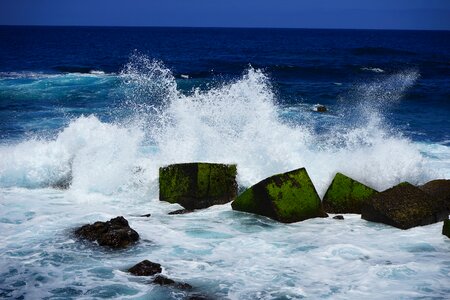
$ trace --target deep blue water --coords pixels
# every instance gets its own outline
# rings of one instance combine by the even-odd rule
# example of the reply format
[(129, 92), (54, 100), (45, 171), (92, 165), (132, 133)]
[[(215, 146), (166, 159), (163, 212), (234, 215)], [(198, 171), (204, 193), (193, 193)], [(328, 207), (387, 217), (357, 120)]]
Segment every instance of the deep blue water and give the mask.
[[(351, 94), (355, 86), (368, 82), (380, 81), (392, 74), (403, 72), (417, 72), (420, 77), (402, 96), (402, 101), (392, 106), (386, 116), (390, 123), (414, 139), (447, 144), (450, 139), (450, 90), (450, 31), (400, 31), (344, 30), (258, 29), (138, 28), (60, 27), (0, 27), (0, 136), (7, 139), (18, 138), (24, 134), (39, 130), (32, 121), (38, 119), (63, 119), (62, 111), (77, 115), (94, 110), (107, 119), (108, 108), (124, 97), (116, 91), (119, 81), (114, 77), (102, 80), (91, 78), (81, 82), (63, 82), (49, 81), (44, 83), (36, 82), (35, 73), (50, 74), (87, 73), (94, 71), (102, 71), (108, 74), (120, 72), (135, 51), (164, 63), (179, 80), (178, 85), (181, 90), (189, 91), (195, 86), (203, 87), (208, 82), (224, 81), (241, 76), (249, 66), (262, 69), (269, 78), (280, 104), (319, 103), (333, 106), (341, 99)], [(189, 80), (181, 79), (182, 74), (189, 75)], [(60, 122), (49, 127), (58, 127), (64, 124)], [(26, 87), (36, 88), (34, 92)]]

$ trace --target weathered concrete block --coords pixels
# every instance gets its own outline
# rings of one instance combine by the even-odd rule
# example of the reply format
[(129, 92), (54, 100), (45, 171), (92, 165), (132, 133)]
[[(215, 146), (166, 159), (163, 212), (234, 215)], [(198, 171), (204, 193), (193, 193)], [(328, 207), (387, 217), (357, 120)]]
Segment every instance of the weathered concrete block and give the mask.
[(236, 198), (237, 192), (236, 173), (237, 175), (236, 165), (219, 164), (209, 163), (184, 163), (170, 165), (159, 169), (159, 184), (160, 188), (159, 195), (160, 200), (172, 203), (178, 203), (187, 209), (196, 209), (205, 208), (213, 205), (222, 204), (232, 201)]
[(321, 202), (313, 184), (304, 168), (281, 174), (278, 174), (263, 180), (249, 188), (236, 199), (232, 204), (233, 209), (265, 216), (281, 222), (288, 223), (300, 221), (311, 218), (328, 216), (322, 211)]

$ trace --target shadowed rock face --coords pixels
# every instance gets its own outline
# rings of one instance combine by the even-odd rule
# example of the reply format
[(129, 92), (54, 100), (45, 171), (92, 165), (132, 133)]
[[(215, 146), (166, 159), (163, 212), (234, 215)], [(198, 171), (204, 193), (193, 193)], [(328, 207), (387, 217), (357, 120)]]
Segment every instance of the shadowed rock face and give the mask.
[(194, 210), (184, 209), (178, 209), (180, 210), (176, 210), (168, 213), (168, 215), (175, 215), (186, 214), (194, 212)]
[(192, 289), (192, 286), (186, 283), (180, 283), (173, 280), (165, 276), (161, 275), (157, 275), (152, 282), (155, 284), (166, 286), (172, 286), (176, 288), (184, 290), (188, 290)]
[(440, 179), (436, 180), (434, 180), (427, 183), (419, 187), (422, 190), (428, 194), (434, 197), (439, 201), (443, 201), (445, 204), (448, 210), (450, 210), (450, 180)]
[(450, 237), (450, 220), (444, 220), (442, 232), (442, 234), (448, 237), (449, 239)]
[(232, 204), (232, 208), (235, 210), (253, 213), (265, 216), (281, 222), (290, 223), (305, 220), (310, 218), (327, 216), (322, 209), (320, 199), (305, 169), (303, 168), (272, 176), (256, 184), (248, 189), (237, 198)]
[(141, 262), (128, 269), (128, 272), (134, 275), (139, 276), (151, 276), (162, 272), (162, 269), (160, 264), (156, 263), (154, 263), (148, 260), (145, 260)]
[(176, 164), (161, 168), (159, 171), (159, 179), (160, 191), (159, 196), (160, 200), (172, 203), (178, 203), (185, 208), (190, 210), (204, 208), (214, 205), (227, 203), (234, 200), (237, 196), (236, 169), (236, 165), (232, 165), (205, 163), (186, 163), (184, 164)]
[(325, 194), (322, 202), (324, 210), (329, 213), (361, 213), (361, 209), (364, 202), (373, 195), (377, 193), (377, 191), (355, 180), (340, 173), (337, 173), (327, 191)]
[(442, 205), (442, 202), (424, 192), (420, 189), (408, 183), (402, 183), (380, 193), (374, 195), (365, 202), (362, 211), (362, 218), (369, 221), (382, 223), (403, 229), (408, 229), (413, 227), (426, 225), (438, 222), (448, 218), (448, 213), (447, 208)]
[(136, 231), (129, 227), (127, 220), (121, 216), (109, 220), (111, 221), (104, 222), (96, 222), (93, 224), (87, 224), (75, 230), (75, 234), (80, 237), (92, 241), (97, 241), (99, 245), (106, 246), (117, 249), (118, 248), (124, 248), (134, 243), (139, 240), (139, 235)]

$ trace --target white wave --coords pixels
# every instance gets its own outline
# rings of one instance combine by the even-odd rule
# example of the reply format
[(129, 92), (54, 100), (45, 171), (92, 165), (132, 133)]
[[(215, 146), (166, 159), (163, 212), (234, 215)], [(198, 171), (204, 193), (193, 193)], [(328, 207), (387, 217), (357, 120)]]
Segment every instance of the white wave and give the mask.
[(369, 71), (377, 73), (384, 73), (385, 71), (383, 69), (379, 68), (374, 68), (364, 67), (360, 69), (364, 71)]
[(196, 89), (187, 95), (179, 93), (173, 74), (161, 63), (136, 54), (120, 75), (128, 92), (126, 102), (130, 110), (134, 111), (134, 120), (125, 122), (121, 125), (103, 123), (93, 116), (76, 119), (52, 141), (32, 140), (0, 148), (0, 186), (43, 186), (57, 181), (72, 172), (73, 180), (72, 189), (106, 193), (140, 191), (144, 193), (150, 190), (156, 196), (158, 168), (165, 164), (197, 161), (234, 163), (238, 164), (238, 178), (241, 185), (248, 186), (270, 175), (301, 167), (306, 167), (320, 194), (324, 193), (327, 186), (336, 172), (342, 172), (376, 188), (382, 190), (402, 181), (422, 183), (435, 175), (427, 163), (430, 158), (424, 157), (416, 144), (398, 134), (383, 122), (383, 109), (400, 99), (405, 89), (412, 85), (418, 76), (415, 72), (399, 73), (379, 81), (363, 85), (354, 91), (351, 97), (357, 98), (356, 103), (346, 104), (351, 108), (337, 117), (338, 121), (327, 132), (317, 133), (308, 114), (300, 110), (296, 123), (284, 121), (280, 118), (280, 109), (268, 78), (259, 70), (250, 68), (240, 79), (203, 90)]
[(95, 116), (77, 118), (52, 141), (33, 139), (14, 145), (4, 145), (0, 147), (0, 186), (40, 187), (53, 185), (67, 178), (72, 178), (72, 188), (84, 190), (90, 192), (99, 192), (108, 194), (122, 190), (129, 182), (137, 170), (132, 168), (139, 163), (138, 147), (141, 142), (143, 135), (140, 130), (132, 128), (122, 128), (118, 126), (100, 122)]
[(104, 75), (107, 74), (103, 71), (99, 70), (92, 70), (88, 73), (96, 75)]

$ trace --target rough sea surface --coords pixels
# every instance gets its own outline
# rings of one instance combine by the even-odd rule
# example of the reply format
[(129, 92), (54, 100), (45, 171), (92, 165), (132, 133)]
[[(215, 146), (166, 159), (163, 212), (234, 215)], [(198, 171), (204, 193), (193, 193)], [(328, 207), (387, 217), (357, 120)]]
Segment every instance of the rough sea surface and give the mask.
[[(186, 299), (195, 294), (213, 299), (447, 299), (450, 294), (450, 240), (441, 234), (442, 223), (402, 230), (362, 220), (359, 215), (345, 215), (345, 220), (314, 219), (292, 224), (281, 224), (266, 218), (232, 211), (229, 203), (184, 215), (166, 215), (180, 206), (158, 201), (158, 167), (173, 163), (201, 161), (238, 164), (238, 183), (243, 188), (274, 174), (305, 166), (321, 197), (336, 172), (341, 172), (381, 191), (405, 180), (418, 185), (436, 178), (450, 178), (450, 32), (341, 30), (146, 28), (0, 27), (0, 288), (0, 299)], [(141, 242), (127, 250), (113, 251), (75, 239), (73, 229), (85, 223), (108, 220), (123, 215), (141, 236)], [(160, 263), (166, 276), (194, 286), (192, 292), (150, 284), (151, 278), (139, 278), (126, 273), (127, 268), (144, 259)], [(324, 113), (315, 112), (315, 105), (321, 103), (329, 109)], [(137, 216), (151, 212), (150, 218)], [(59, 188), (70, 183), (68, 190)]]

